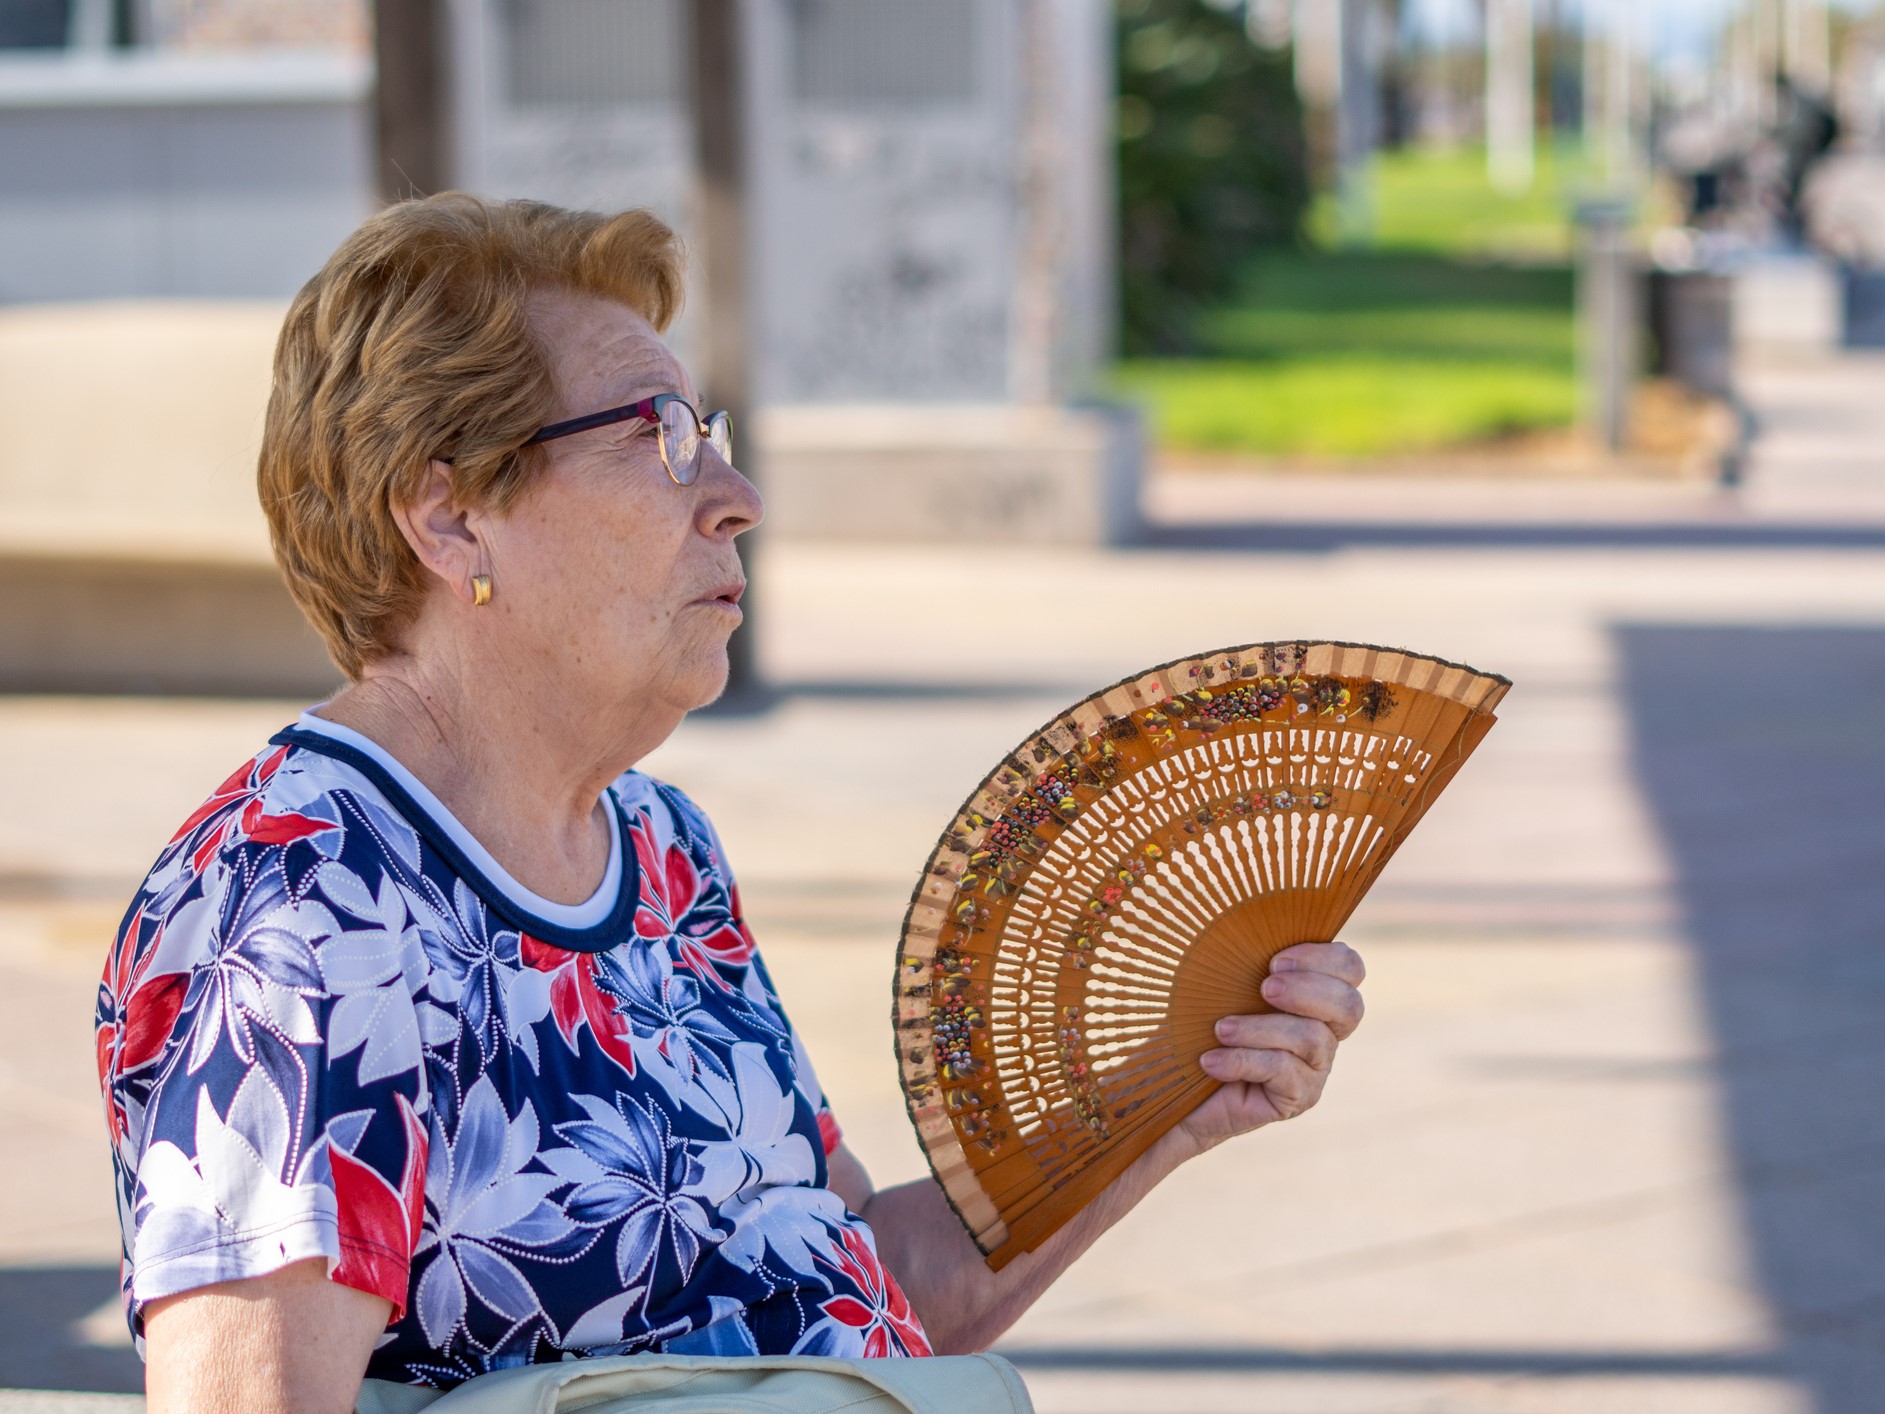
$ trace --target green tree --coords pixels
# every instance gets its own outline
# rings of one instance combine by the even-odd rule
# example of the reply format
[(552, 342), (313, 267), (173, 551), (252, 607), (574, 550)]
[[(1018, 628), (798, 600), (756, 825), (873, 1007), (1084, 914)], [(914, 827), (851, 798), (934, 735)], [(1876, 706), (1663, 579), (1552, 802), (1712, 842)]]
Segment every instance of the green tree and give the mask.
[(1253, 250), (1294, 242), (1310, 197), (1302, 114), (1287, 53), (1261, 50), (1245, 35), (1240, 6), (1226, 7), (1203, 0), (1119, 0), (1117, 20), (1120, 269), (1124, 344), (1130, 353), (1177, 352), (1190, 347), (1192, 318), (1200, 307), (1229, 293)]

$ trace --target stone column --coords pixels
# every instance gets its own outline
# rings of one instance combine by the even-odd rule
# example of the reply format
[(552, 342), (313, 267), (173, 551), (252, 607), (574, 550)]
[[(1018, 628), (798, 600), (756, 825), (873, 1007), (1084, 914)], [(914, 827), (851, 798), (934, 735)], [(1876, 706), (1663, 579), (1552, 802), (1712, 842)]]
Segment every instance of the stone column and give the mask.
[(1489, 178), (1498, 189), (1512, 194), (1530, 189), (1534, 175), (1534, 23), (1532, 0), (1487, 0), (1485, 119)]

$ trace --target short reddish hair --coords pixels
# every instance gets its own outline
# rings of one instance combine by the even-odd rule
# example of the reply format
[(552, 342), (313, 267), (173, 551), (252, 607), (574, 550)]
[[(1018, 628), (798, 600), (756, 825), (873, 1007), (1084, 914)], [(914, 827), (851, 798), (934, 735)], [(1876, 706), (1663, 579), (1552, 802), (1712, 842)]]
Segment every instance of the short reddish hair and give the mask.
[(392, 205), (369, 219), (346, 240), (291, 304), (278, 343), (258, 470), (258, 487), (277, 563), (294, 598), (348, 678), (357, 679), (366, 663), (389, 652), (424, 591), (420, 567), (393, 518), (392, 508), (415, 495), (431, 458), (451, 459), (461, 504), (502, 509), (511, 504), (544, 453), (520, 445), (558, 412), (550, 362), (527, 318), (526, 301), (535, 290), (560, 287), (621, 302), (665, 331), (683, 298), (683, 252), (676, 233), (645, 209), (610, 215), (574, 212), (532, 201), (495, 201), (455, 192)]

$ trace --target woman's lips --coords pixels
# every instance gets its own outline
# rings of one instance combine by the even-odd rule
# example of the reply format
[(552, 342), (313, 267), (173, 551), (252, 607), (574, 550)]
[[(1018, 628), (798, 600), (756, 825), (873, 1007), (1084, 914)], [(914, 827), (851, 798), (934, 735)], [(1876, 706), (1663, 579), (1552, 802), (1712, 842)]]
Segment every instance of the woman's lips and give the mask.
[(744, 581), (734, 581), (719, 587), (695, 602), (699, 604), (713, 607), (743, 616), (738, 603), (746, 587)]

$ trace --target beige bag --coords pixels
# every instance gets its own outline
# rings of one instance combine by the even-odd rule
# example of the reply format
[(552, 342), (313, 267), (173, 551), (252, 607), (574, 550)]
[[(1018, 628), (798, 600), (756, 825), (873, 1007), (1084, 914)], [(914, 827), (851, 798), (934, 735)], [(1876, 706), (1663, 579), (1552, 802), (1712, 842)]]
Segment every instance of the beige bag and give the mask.
[(492, 1372), (445, 1392), (368, 1379), (357, 1402), (357, 1414), (550, 1414), (579, 1410), (586, 1414), (856, 1414), (1032, 1414), (1032, 1404), (1014, 1367), (996, 1355), (867, 1359), (812, 1357), (650, 1355), (572, 1360)]

